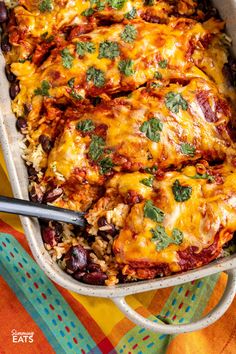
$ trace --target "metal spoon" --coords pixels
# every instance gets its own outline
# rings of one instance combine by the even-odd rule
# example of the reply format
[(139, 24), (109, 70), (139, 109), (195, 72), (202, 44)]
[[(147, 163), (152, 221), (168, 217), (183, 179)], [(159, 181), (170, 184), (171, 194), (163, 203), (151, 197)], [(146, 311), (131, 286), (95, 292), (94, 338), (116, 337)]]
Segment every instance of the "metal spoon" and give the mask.
[(84, 213), (72, 211), (67, 209), (36, 203), (24, 200), (6, 197), (0, 196), (0, 212), (4, 212), (12, 214), (27, 216), (31, 216), (50, 220), (54, 220), (81, 226), (84, 227), (86, 223), (84, 216)]

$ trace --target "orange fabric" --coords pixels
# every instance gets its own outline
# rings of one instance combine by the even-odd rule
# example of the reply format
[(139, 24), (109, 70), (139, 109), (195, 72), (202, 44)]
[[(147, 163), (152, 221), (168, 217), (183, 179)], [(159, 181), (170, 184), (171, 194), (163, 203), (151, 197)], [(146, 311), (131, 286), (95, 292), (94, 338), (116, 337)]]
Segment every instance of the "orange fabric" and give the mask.
[[(202, 330), (191, 333), (188, 333), (177, 336), (172, 342), (167, 350), (167, 354), (181, 354), (185, 353), (198, 354), (232, 354), (236, 352), (236, 297), (229, 309), (221, 319), (210, 326)], [(222, 274), (218, 282), (210, 299), (207, 307), (204, 313), (206, 313), (217, 304), (224, 290), (227, 278), (225, 274)]]
[(0, 319), (1, 337), (4, 338), (4, 348), (0, 346), (1, 348), (1, 354), (17, 354), (21, 353), (28, 354), (32, 354), (32, 343), (13, 343), (12, 340), (11, 331), (15, 329), (21, 332), (25, 332), (30, 331), (35, 333), (34, 336), (33, 353), (42, 353), (53, 354), (54, 351), (41, 330), (35, 322), (24, 308), (3, 278), (0, 276), (0, 287), (1, 291), (0, 302)]

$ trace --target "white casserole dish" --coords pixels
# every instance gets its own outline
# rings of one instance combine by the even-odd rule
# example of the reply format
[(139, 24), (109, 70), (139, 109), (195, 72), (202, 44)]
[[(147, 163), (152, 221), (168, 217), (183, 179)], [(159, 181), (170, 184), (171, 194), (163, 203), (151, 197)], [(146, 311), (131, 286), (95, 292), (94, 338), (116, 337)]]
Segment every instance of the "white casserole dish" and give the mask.
[[(236, 292), (236, 254), (226, 258), (217, 260), (204, 267), (180, 274), (157, 279), (128, 284), (123, 284), (112, 287), (88, 285), (77, 281), (60, 269), (58, 265), (53, 261), (45, 248), (41, 237), (39, 225), (36, 219), (25, 217), (21, 217), (22, 224), (31, 250), (38, 264), (51, 279), (63, 287), (80, 294), (107, 298), (111, 298), (124, 314), (137, 324), (153, 331), (168, 334), (174, 334), (198, 330), (209, 325), (221, 317), (232, 302)], [(125, 300), (125, 296), (132, 294), (173, 286), (208, 276), (225, 270), (228, 274), (228, 281), (225, 292), (218, 305), (204, 318), (195, 322), (188, 324), (170, 325), (157, 322), (153, 322), (144, 318), (129, 307)], [(9, 85), (4, 73), (5, 61), (1, 52), (0, 54), (0, 139), (6, 162), (14, 195), (16, 198), (28, 199), (28, 183), (27, 172), (23, 161), (21, 158), (21, 150), (19, 144), (21, 136), (16, 130), (15, 125), (15, 117), (12, 112), (11, 107), (11, 103), (8, 91)], [(231, 0), (223, 1), (217, 0), (213, 2), (218, 9), (221, 15), (227, 21), (227, 30), (233, 41), (235, 56), (236, 54), (236, 24), (235, 20), (236, 12), (236, 0)]]

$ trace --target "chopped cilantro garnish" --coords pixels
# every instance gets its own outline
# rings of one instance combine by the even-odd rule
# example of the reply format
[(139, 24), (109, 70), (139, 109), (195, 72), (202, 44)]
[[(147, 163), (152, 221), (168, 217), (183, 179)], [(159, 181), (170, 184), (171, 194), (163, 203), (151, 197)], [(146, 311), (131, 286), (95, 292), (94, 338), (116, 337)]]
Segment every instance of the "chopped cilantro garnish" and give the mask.
[(95, 135), (92, 135), (91, 144), (90, 142), (89, 151), (89, 156), (93, 161), (97, 161), (101, 156), (103, 153), (105, 145), (105, 143), (104, 139), (99, 136)]
[(36, 95), (49, 96), (47, 97), (51, 96), (49, 94), (49, 90), (51, 86), (48, 81), (44, 80), (43, 82), (42, 80), (41, 87), (42, 88), (38, 88), (34, 90), (34, 94)]
[(152, 235), (152, 240), (156, 245), (156, 247), (157, 251), (161, 251), (166, 248), (171, 244), (175, 244), (178, 245), (182, 243), (183, 241), (183, 232), (176, 228), (172, 230), (172, 238), (167, 234), (164, 227), (159, 225), (154, 229), (152, 229), (150, 230), (153, 236)]
[(87, 81), (87, 82), (92, 81), (96, 87), (100, 87), (104, 86), (105, 82), (105, 76), (104, 72), (100, 70), (93, 67), (90, 67), (87, 71), (86, 75)]
[(158, 64), (160, 68), (165, 69), (167, 67), (168, 63), (169, 62), (165, 59), (160, 61), (159, 60)]
[(98, 57), (99, 59), (104, 58), (113, 59), (120, 55), (120, 52), (119, 47), (117, 42), (111, 41), (103, 41), (105, 42), (101, 42), (99, 48), (99, 55)]
[(195, 155), (196, 150), (194, 146), (188, 143), (182, 143), (180, 147), (182, 154), (187, 155), (191, 157), (194, 157)]
[(79, 56), (83, 57), (87, 51), (87, 53), (93, 53), (96, 49), (95, 45), (93, 44), (95, 43), (89, 42), (77, 42), (76, 45), (76, 52)]
[(93, 8), (89, 8), (87, 9), (81, 13), (82, 16), (89, 17), (93, 15), (94, 13), (94, 12)]
[(99, 11), (103, 11), (105, 9), (106, 1), (107, 0), (101, 1), (103, 0), (91, 0), (91, 5), (92, 3), (93, 2), (96, 6), (96, 10)]
[(119, 10), (122, 9), (122, 8), (124, 5), (126, 1), (127, 0), (108, 0), (108, 4), (109, 4), (111, 8)]
[(196, 175), (192, 176), (188, 176), (189, 178), (196, 179), (205, 179), (209, 181), (210, 182), (214, 182), (215, 179), (214, 176), (211, 175), (207, 173), (202, 174), (198, 174), (198, 172)]
[(92, 120), (88, 119), (86, 120), (80, 121), (77, 126), (77, 129), (84, 132), (90, 132), (94, 130), (95, 128), (95, 126)]
[(68, 86), (71, 88), (75, 87), (74, 86), (75, 78), (71, 78), (68, 82)]
[(187, 110), (188, 108), (188, 102), (184, 99), (180, 93), (170, 92), (166, 95), (165, 100), (165, 104), (168, 109), (172, 112), (176, 114), (179, 113), (180, 108), (184, 109), (182, 110)]
[(156, 71), (154, 75), (154, 78), (157, 79), (162, 79), (162, 74), (160, 72)]
[(174, 239), (175, 244), (177, 244), (177, 245), (181, 243), (182, 243), (183, 239), (183, 232), (180, 230), (176, 228), (174, 228), (172, 232), (172, 236)]
[(162, 87), (162, 84), (158, 82), (152, 82), (150, 86), (152, 88), (158, 88)]
[(164, 219), (164, 213), (162, 210), (155, 206), (151, 200), (147, 200), (144, 207), (144, 216), (151, 219), (152, 220), (159, 223), (162, 223)]
[(141, 183), (145, 185), (145, 186), (152, 187), (154, 178), (155, 177), (151, 176), (150, 177), (142, 179), (140, 182)]
[(124, 15), (125, 18), (130, 20), (135, 18), (137, 15), (137, 11), (135, 7), (132, 7), (132, 9)]
[(178, 202), (183, 202), (188, 200), (189, 199), (190, 199), (192, 192), (192, 187), (188, 186), (184, 186), (180, 184), (179, 180), (177, 180), (173, 183), (172, 187), (172, 191), (174, 195), (175, 200)]
[(70, 52), (68, 48), (66, 48), (61, 51), (61, 55), (62, 59), (63, 67), (69, 69), (72, 67), (74, 57), (70, 54)]
[(105, 174), (111, 171), (111, 170), (114, 165), (112, 159), (109, 157), (105, 157), (103, 158), (99, 161), (100, 171), (101, 174)]
[(152, 6), (154, 4), (154, 0), (144, 0), (144, 5), (147, 6)]
[(132, 25), (126, 25), (123, 31), (120, 36), (121, 36), (122, 40), (127, 43), (131, 43), (135, 40), (137, 36), (137, 32), (136, 28)]
[(140, 131), (145, 134), (147, 138), (151, 140), (151, 141), (158, 142), (160, 141), (160, 132), (161, 132), (163, 128), (163, 124), (160, 120), (155, 118), (151, 118), (150, 120), (143, 123), (140, 128)]
[(53, 8), (51, 0), (42, 0), (39, 4), (39, 8), (40, 12), (45, 13), (43, 12), (48, 12), (52, 11)]
[(132, 76), (134, 73), (133, 65), (133, 61), (129, 59), (124, 59), (126, 60), (121, 60), (118, 65), (118, 67), (119, 71), (125, 75), (126, 76)]
[(75, 99), (78, 100), (82, 100), (83, 98), (84, 97), (79, 94), (74, 90), (73, 89), (70, 93), (70, 96)]
[(143, 169), (146, 170), (144, 171), (151, 174), (155, 174), (157, 172), (158, 168), (157, 166), (153, 166), (153, 167)]
[(47, 43), (49, 43), (53, 41), (54, 40), (54, 36), (52, 35), (48, 36), (48, 32), (43, 33), (41, 36), (40, 36), (42, 40), (43, 40)]

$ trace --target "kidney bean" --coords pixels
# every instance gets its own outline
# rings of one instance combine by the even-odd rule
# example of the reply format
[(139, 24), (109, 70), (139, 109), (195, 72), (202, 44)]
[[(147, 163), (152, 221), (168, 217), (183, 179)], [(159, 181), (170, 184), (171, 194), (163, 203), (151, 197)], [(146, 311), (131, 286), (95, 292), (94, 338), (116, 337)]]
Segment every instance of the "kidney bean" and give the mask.
[(29, 194), (30, 200), (34, 202), (42, 203), (43, 198), (43, 194), (41, 190), (38, 188), (34, 187), (30, 190)]
[(58, 237), (55, 229), (50, 227), (45, 227), (47, 228), (43, 228), (42, 232), (42, 236), (44, 243), (48, 244), (52, 247), (57, 245), (58, 241)]
[(6, 2), (0, 1), (0, 23), (3, 23), (7, 21), (7, 9), (5, 3)]
[(16, 122), (16, 127), (18, 131), (21, 131), (25, 129), (26, 127), (27, 129), (27, 122), (25, 118), (21, 117), (19, 117)]
[(99, 227), (98, 232), (98, 236), (105, 237), (106, 239), (107, 235), (114, 236), (118, 233), (117, 232), (115, 226), (112, 224), (108, 224), (105, 226), (101, 227), (102, 229), (102, 231)]
[(11, 83), (9, 91), (11, 99), (14, 100), (17, 95), (19, 94), (20, 90), (19, 82), (18, 81), (16, 82)]
[(52, 224), (55, 229), (57, 235), (61, 237), (62, 231), (63, 233), (63, 228), (62, 224), (56, 221), (52, 221)]
[(91, 273), (87, 273), (82, 277), (82, 281), (85, 283), (93, 285), (103, 285), (106, 279), (107, 279), (107, 275), (105, 273), (99, 272), (93, 272)]
[(91, 263), (87, 266), (87, 270), (92, 273), (93, 272), (101, 272), (101, 268), (99, 264)]
[(11, 72), (10, 66), (8, 63), (5, 67), (5, 73), (7, 78), (10, 83), (14, 82), (16, 80), (16, 76)]
[(73, 272), (75, 272), (78, 270), (83, 270), (86, 268), (88, 261), (88, 254), (87, 252), (82, 246), (78, 245), (70, 248), (68, 252), (66, 253), (65, 258), (67, 269)]
[(136, 192), (137, 191), (131, 190), (130, 190), (125, 197), (125, 203), (129, 205), (133, 205), (139, 203), (143, 200), (143, 197)]
[(38, 182), (38, 174), (34, 167), (32, 165), (27, 167), (28, 173), (29, 178), (28, 176), (28, 178), (32, 181)]
[(43, 150), (47, 153), (49, 153), (52, 147), (50, 139), (45, 135), (41, 134), (43, 135), (40, 135), (39, 140), (39, 142), (42, 146)]
[(1, 41), (1, 48), (3, 52), (9, 52), (11, 50), (11, 46), (9, 42), (9, 37), (7, 35), (3, 35)]
[(107, 225), (108, 224), (107, 220), (105, 216), (103, 216), (99, 218), (97, 223), (98, 225), (98, 227), (102, 227)]
[(81, 281), (83, 277), (86, 273), (83, 271), (78, 271), (76, 272), (72, 275), (74, 279), (75, 278), (77, 280)]
[(49, 191), (45, 193), (44, 197), (44, 201), (50, 203), (54, 201), (62, 195), (63, 191), (63, 189), (61, 188), (56, 188), (54, 189)]

